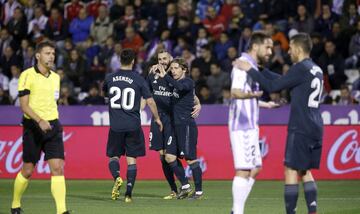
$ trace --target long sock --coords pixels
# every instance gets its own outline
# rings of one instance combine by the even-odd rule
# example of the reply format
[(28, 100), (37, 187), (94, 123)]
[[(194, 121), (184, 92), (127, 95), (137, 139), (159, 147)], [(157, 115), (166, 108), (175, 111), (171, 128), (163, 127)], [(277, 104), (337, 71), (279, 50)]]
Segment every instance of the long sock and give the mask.
[(170, 186), (172, 191), (177, 192), (177, 187), (175, 181), (174, 174), (172, 169), (166, 161), (164, 155), (161, 155), (160, 158), (162, 165), (163, 172), (167, 181)]
[(64, 212), (66, 212), (66, 189), (65, 180), (64, 176), (52, 176), (51, 179), (51, 192), (55, 200), (57, 212), (57, 214), (61, 214)]
[(286, 184), (285, 186), (284, 195), (286, 211), (287, 214), (294, 214), (296, 213), (296, 209), (298, 196), (298, 184), (294, 184), (288, 185)]
[(306, 202), (308, 209), (308, 213), (316, 213), (317, 209), (317, 186), (315, 182), (314, 181), (304, 182), (304, 191)]
[(195, 187), (195, 191), (197, 192), (202, 191), (202, 173), (199, 162), (198, 161), (192, 164), (190, 164), (190, 168), (191, 168), (194, 181)]
[(14, 186), (13, 199), (11, 208), (16, 208), (21, 207), (21, 200), (22, 196), (28, 185), (29, 181), (29, 180), (24, 177), (21, 173), (22, 172), (19, 172), (16, 177), (15, 181), (14, 182)]
[(132, 192), (135, 182), (137, 173), (137, 169), (136, 164), (131, 164), (133, 165), (128, 165), (127, 174), (127, 189), (125, 194), (126, 196), (130, 196), (130, 197), (132, 196)]
[(109, 167), (109, 169), (113, 178), (114, 178), (114, 180), (118, 177), (119, 177), (120, 166), (119, 161), (118, 159), (112, 158), (111, 158), (108, 165)]
[(244, 212), (245, 203), (249, 194), (248, 188), (249, 184), (249, 183), (248, 179), (239, 176), (235, 176), (233, 180), (232, 190), (233, 198), (233, 213), (236, 214), (243, 214)]
[(247, 193), (246, 191), (247, 194), (246, 197), (247, 199), (249, 195), (255, 182), (255, 179), (251, 177), (248, 179)]
[(174, 160), (176, 161), (169, 163), (169, 165), (172, 169), (174, 173), (182, 185), (183, 186), (187, 184), (189, 184), (188, 180), (185, 175), (185, 172), (183, 167), (179, 167), (178, 162), (177, 164), (178, 160)]

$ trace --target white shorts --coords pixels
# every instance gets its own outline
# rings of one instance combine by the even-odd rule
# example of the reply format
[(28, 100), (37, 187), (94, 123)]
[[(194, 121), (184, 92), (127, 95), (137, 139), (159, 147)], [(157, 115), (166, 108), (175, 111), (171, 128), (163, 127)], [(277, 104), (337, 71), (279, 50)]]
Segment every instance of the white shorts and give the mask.
[(259, 133), (258, 129), (251, 129), (245, 131), (241, 130), (235, 131), (230, 131), (230, 137), (231, 145), (234, 161), (234, 166), (236, 170), (250, 170), (262, 166), (262, 162), (259, 141)]

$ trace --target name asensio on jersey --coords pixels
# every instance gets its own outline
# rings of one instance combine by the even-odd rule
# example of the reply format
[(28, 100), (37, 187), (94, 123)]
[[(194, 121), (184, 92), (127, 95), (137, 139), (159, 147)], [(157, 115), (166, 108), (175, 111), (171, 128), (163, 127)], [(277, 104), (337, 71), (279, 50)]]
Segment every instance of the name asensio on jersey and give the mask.
[(113, 82), (120, 81), (124, 81), (129, 83), (130, 85), (133, 81), (133, 79), (129, 78), (130, 77), (120, 76), (114, 76), (113, 78)]

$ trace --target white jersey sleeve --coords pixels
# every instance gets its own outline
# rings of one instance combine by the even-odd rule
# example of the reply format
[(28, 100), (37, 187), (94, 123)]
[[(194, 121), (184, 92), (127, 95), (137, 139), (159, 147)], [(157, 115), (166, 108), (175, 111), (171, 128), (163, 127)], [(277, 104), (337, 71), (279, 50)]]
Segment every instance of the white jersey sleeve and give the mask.
[(243, 91), (245, 91), (246, 82), (247, 78), (247, 76), (246, 72), (235, 67), (233, 67), (232, 72), (231, 79), (232, 77), (231, 89), (239, 89)]

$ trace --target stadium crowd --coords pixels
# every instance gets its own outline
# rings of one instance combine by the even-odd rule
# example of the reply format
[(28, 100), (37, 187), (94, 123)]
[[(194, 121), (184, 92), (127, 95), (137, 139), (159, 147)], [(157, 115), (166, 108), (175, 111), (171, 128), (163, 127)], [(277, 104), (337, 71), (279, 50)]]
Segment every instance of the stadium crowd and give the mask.
[[(56, 66), (55, 70), (61, 77), (60, 105), (102, 105), (106, 103), (101, 93), (100, 86), (106, 74), (120, 68), (119, 54), (123, 48), (133, 48), (137, 53), (137, 60), (135, 70), (146, 78), (150, 66), (157, 63), (156, 54), (161, 48), (169, 51), (174, 57), (181, 56), (186, 60), (190, 68), (190, 75), (196, 83), (196, 93), (202, 104), (230, 104), (230, 77), (233, 60), (246, 50), (251, 33), (257, 30), (263, 30), (271, 36), (274, 42), (273, 55), (266, 66), (276, 73), (283, 74), (287, 72), (291, 64), (288, 52), (289, 38), (299, 32), (310, 33), (314, 45), (311, 55), (314, 61), (321, 66), (324, 73), (323, 103), (341, 105), (356, 104), (360, 99), (360, 81), (359, 77), (360, 57), (360, 1), (354, 0), (211, 0), (113, 0), (106, 1), (96, 0), (73, 0), (69, 1), (51, 0), (0, 0), (1, 8), (0, 53), (0, 105), (19, 105), (17, 88), (19, 75), (25, 69), (35, 64), (34, 49), (36, 44), (47, 39), (56, 42), (57, 51)], [(289, 103), (289, 96), (287, 91), (263, 95), (263, 99), (283, 103)]]

